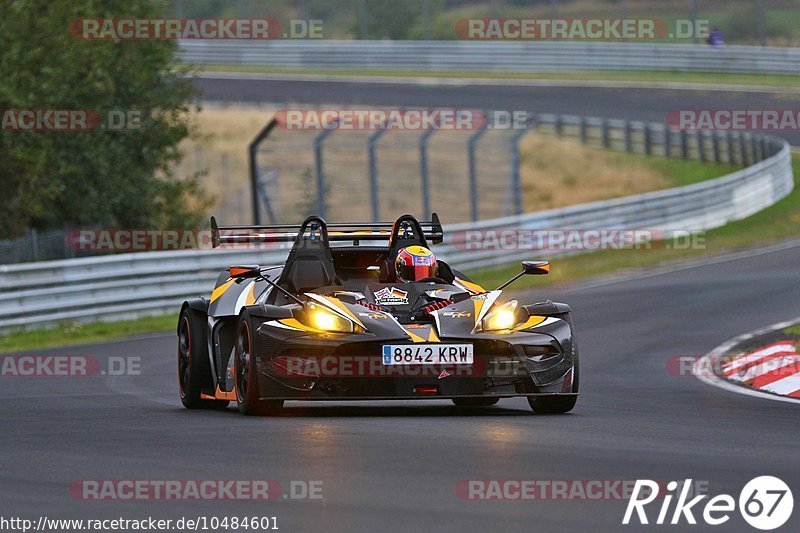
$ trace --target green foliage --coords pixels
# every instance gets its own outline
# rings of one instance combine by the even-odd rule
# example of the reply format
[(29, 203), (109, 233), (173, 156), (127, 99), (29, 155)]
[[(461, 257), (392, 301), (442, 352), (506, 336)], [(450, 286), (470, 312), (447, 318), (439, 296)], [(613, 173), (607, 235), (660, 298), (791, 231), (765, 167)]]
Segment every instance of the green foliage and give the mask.
[(140, 127), (123, 131), (0, 131), (0, 211), (0, 234), (4, 237), (22, 233), (28, 227), (47, 229), (69, 226), (138, 227), (183, 227), (196, 225), (206, 202), (194, 178), (178, 181), (172, 174), (173, 165), (182, 158), (177, 144), (191, 133), (188, 121), (193, 89), (174, 60), (177, 44), (170, 41), (141, 40), (137, 41), (83, 40), (69, 33), (69, 22), (82, 18), (156, 17), (161, 15), (148, 0), (91, 0), (0, 0), (0, 73), (0, 109), (95, 110), (105, 117), (110, 110), (141, 113)]

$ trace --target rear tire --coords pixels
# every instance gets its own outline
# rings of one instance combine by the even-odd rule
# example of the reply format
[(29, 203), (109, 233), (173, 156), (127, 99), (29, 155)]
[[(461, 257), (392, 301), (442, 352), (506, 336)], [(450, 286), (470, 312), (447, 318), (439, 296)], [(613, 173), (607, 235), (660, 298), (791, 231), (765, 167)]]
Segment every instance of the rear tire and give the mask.
[(283, 405), (283, 400), (261, 400), (258, 381), (258, 374), (253, 341), (253, 326), (249, 315), (245, 310), (240, 317), (237, 329), (236, 338), (234, 368), (236, 387), (236, 393), (238, 409), (242, 414), (258, 416), (276, 416), (281, 412)]
[(456, 406), (461, 407), (486, 407), (495, 405), (499, 402), (499, 398), (482, 398), (479, 397), (475, 398), (453, 398), (452, 401)]
[(201, 398), (201, 391), (210, 381), (211, 374), (206, 341), (206, 315), (185, 305), (180, 315), (177, 331), (178, 335), (178, 375), (180, 400), (186, 409), (200, 409), (204, 408), (223, 409), (228, 406), (228, 401), (205, 400)]

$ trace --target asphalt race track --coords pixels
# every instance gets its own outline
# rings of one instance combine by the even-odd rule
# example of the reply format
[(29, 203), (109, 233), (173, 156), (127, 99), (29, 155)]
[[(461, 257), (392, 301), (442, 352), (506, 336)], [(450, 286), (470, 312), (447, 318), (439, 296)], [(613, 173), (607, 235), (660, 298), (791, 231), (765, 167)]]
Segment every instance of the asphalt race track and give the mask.
[[(690, 526), (620, 526), (627, 501), (464, 501), (455, 494), (459, 480), (629, 480), (647, 478), (662, 481), (692, 479), (705, 482), (711, 495), (726, 493), (737, 497), (745, 483), (756, 476), (773, 475), (800, 489), (796, 405), (741, 396), (703, 384), (694, 377), (672, 375), (666, 370), (672, 356), (702, 355), (734, 335), (800, 315), (800, 242), (776, 250), (639, 276), (609, 279), (537, 292), (530, 299), (554, 298), (572, 304), (581, 350), (581, 397), (574, 413), (560, 416), (534, 416), (523, 399), (504, 400), (492, 408), (458, 409), (445, 401), (288, 404), (284, 416), (264, 419), (240, 416), (233, 407), (223, 412), (183, 410), (178, 399), (174, 334), (149, 336), (105, 344), (40, 351), (35, 354), (96, 356), (102, 368), (110, 357), (141, 358), (140, 375), (57, 378), (0, 377), (0, 411), (4, 429), (0, 443), (0, 516), (67, 518), (148, 518), (275, 516), (281, 531), (557, 531), (600, 532), (668, 530), (685, 532)], [(198, 79), (205, 100), (464, 107), (525, 110), (662, 121), (668, 111), (679, 108), (796, 108), (798, 96), (665, 90), (464, 86)], [(69, 494), (70, 485), (81, 480), (278, 480), (286, 493), (292, 481), (323, 481), (322, 500), (230, 501), (82, 501)], [(721, 527), (692, 526), (690, 530), (753, 531), (737, 512)], [(799, 512), (781, 530), (798, 531)], [(660, 504), (652, 504), (647, 515), (654, 521)], [(786, 138), (800, 145), (796, 132)]]
[[(703, 354), (735, 334), (798, 315), (800, 242), (780, 250), (633, 278), (615, 278), (529, 295), (533, 299), (558, 298), (573, 305), (582, 358), (581, 400), (572, 415), (534, 416), (523, 399), (503, 400), (496, 407), (458, 410), (447, 402), (287, 404), (286, 415), (276, 418), (243, 417), (231, 408), (224, 412), (182, 410), (177, 397), (175, 342), (173, 335), (158, 335), (99, 345), (58, 349), (42, 353), (142, 358), (141, 376), (66, 378), (0, 378), (0, 400), (4, 430), (0, 444), (0, 513), (5, 516), (65, 518), (177, 518), (183, 516), (276, 516), (281, 531), (648, 531), (659, 526), (620, 526), (626, 501), (464, 501), (455, 494), (456, 482), (467, 479), (622, 480), (645, 478), (668, 481), (690, 478), (707, 482), (709, 493), (737, 495), (747, 481), (759, 475), (778, 475), (792, 487), (800, 487), (796, 405), (741, 396), (705, 385), (693, 377), (670, 376), (666, 369), (670, 356)], [(70, 483), (87, 479), (275, 479), (285, 488), (293, 480), (322, 480), (324, 499), (315, 501), (219, 502), (79, 501), (68, 494)], [(723, 527), (660, 526), (659, 530), (753, 531), (736, 512)], [(800, 520), (797, 512), (781, 531), (797, 531)], [(655, 521), (657, 506), (648, 515)]]
[[(544, 113), (554, 113), (664, 122), (669, 111), (689, 109), (722, 109), (726, 110), (773, 109), (796, 109), (800, 103), (800, 95), (796, 94), (725, 91), (707, 91), (672, 89), (650, 89), (497, 85), (443, 85), (410, 83), (383, 83), (299, 80), (196, 78), (195, 84), (202, 92), (203, 100), (250, 103), (369, 105), (516, 110)], [(796, 131), (780, 132), (793, 145), (800, 146), (800, 134)]]

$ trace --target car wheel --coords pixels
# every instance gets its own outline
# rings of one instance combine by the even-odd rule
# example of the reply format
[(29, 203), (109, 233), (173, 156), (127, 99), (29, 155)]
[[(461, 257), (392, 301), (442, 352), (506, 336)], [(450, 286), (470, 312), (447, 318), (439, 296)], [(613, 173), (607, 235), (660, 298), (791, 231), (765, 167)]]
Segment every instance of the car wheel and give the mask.
[[(557, 394), (555, 395), (538, 397), (533, 396), (526, 397), (531, 408), (535, 413), (542, 414), (559, 414), (569, 412), (575, 407), (578, 396), (577, 394), (567, 395), (561, 395)], [(573, 374), (572, 389), (573, 394), (578, 392), (579, 376), (579, 365), (576, 358)]]
[(528, 396), (528, 402), (532, 410), (538, 414), (559, 414), (571, 411), (575, 405), (578, 397), (574, 395), (569, 396), (563, 395), (552, 395), (554, 396), (532, 397)]
[(461, 407), (486, 407), (495, 405), (499, 402), (499, 398), (479, 398), (453, 398), (452, 401), (456, 406)]
[(180, 314), (177, 332), (178, 336), (178, 370), (179, 394), (183, 406), (189, 409), (209, 408), (220, 409), (226, 408), (229, 402), (225, 401), (206, 400), (201, 398), (201, 391), (204, 385), (209, 381), (210, 369), (206, 339), (206, 318), (203, 313), (186, 306)]
[(280, 412), (283, 406), (283, 400), (260, 400), (257, 367), (253, 345), (252, 324), (249, 315), (246, 311), (241, 315), (237, 328), (234, 366), (237, 404), (240, 412), (247, 415), (264, 416), (275, 416)]

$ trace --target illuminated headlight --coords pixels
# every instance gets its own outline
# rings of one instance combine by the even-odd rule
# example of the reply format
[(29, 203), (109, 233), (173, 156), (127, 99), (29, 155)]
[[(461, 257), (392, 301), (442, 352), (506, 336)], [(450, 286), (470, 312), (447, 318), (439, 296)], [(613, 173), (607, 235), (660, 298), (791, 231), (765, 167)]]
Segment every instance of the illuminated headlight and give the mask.
[(350, 320), (321, 306), (311, 303), (307, 305), (303, 322), (308, 326), (325, 332), (348, 333), (352, 333), (361, 332), (361, 327)]
[(478, 329), (481, 331), (489, 331), (496, 332), (510, 330), (517, 322), (517, 314), (518, 300), (511, 300), (505, 304), (490, 311), (481, 321)]

